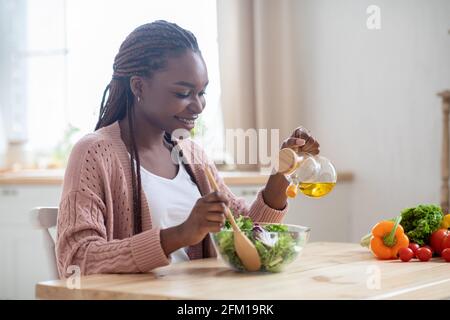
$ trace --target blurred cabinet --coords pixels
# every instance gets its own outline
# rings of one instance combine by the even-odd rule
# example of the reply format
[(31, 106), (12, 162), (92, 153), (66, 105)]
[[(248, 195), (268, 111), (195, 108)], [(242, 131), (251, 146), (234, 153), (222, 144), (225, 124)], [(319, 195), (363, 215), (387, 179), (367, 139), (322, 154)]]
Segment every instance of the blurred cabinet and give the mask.
[(254, 201), (258, 192), (263, 186), (261, 185), (245, 185), (235, 186), (229, 185), (229, 187), (234, 194), (238, 197), (243, 198), (246, 200), (247, 204), (249, 204)]
[(29, 213), (32, 208), (36, 206), (57, 206), (60, 198), (61, 187), (56, 185), (0, 185), (0, 192), (0, 299), (34, 299), (34, 287), (37, 282), (46, 280), (50, 280), (49, 275), (46, 257), (42, 241), (42, 233), (38, 230), (32, 229), (29, 219)]

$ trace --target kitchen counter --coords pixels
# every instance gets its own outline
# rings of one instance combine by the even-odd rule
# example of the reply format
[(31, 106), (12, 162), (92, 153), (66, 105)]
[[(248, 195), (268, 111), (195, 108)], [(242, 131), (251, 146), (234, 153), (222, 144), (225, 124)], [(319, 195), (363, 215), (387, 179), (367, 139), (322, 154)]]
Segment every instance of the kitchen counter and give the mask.
[(284, 272), (276, 274), (250, 274), (235, 272), (226, 267), (221, 260), (213, 259), (197, 260), (166, 266), (145, 274), (97, 275), (81, 277), (81, 289), (67, 289), (65, 281), (50, 281), (36, 284), (36, 297), (40, 299), (222, 299), (394, 299), (450, 299), (450, 287), (449, 264), (438, 257), (429, 262), (420, 262), (382, 261), (376, 260), (368, 250), (352, 243), (315, 242), (307, 245), (301, 257), (288, 266)]
[[(61, 185), (64, 177), (64, 169), (55, 169), (53, 170), (25, 170), (5, 172), (0, 174), (0, 185)], [(268, 178), (269, 177), (258, 172), (230, 171), (221, 171), (221, 175), (227, 185), (264, 185)], [(338, 183), (352, 181), (354, 175), (350, 172), (338, 172)]]

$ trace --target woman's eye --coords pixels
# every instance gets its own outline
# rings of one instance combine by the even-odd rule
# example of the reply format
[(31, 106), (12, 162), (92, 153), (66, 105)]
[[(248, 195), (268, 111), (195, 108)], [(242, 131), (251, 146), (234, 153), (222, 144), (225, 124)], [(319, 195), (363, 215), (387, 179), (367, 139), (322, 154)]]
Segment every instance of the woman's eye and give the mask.
[[(175, 93), (176, 97), (180, 98), (181, 99), (185, 99), (189, 97), (190, 95), (190, 93)], [(204, 91), (202, 91), (197, 94), (201, 97), (202, 97), (206, 95), (206, 92)]]
[(175, 94), (178, 98), (182, 98), (183, 99), (188, 98), (190, 94), (188, 93), (175, 93)]

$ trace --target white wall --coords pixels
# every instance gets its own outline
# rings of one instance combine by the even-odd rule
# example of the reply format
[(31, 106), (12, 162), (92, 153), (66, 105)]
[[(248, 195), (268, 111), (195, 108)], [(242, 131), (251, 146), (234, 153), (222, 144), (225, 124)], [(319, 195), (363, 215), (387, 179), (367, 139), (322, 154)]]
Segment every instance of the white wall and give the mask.
[[(373, 1), (353, 0), (301, 0), (295, 2), (293, 13), (296, 19), (298, 70), (298, 95), (299, 103), (298, 118), (293, 120), (310, 128), (320, 141), (322, 153), (333, 161), (339, 170), (350, 170), (355, 173), (354, 192), (352, 203), (352, 240), (358, 240), (378, 219), (391, 217), (399, 213), (401, 209), (421, 203), (439, 203), (440, 186), (441, 102), (436, 93), (450, 87), (450, 0), (377, 0)], [(378, 5), (381, 10), (381, 30), (368, 30), (366, 26), (367, 17), (366, 8), (372, 4)], [(331, 215), (344, 213), (327, 212)]]

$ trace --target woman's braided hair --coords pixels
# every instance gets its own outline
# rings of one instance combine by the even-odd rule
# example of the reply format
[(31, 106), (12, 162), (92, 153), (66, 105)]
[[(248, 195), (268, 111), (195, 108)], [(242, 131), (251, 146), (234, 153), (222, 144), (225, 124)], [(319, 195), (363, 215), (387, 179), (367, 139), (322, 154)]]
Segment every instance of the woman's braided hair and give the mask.
[(144, 76), (149, 78), (156, 72), (165, 68), (168, 58), (179, 55), (189, 50), (200, 53), (196, 38), (191, 32), (180, 27), (176, 24), (162, 20), (158, 20), (138, 27), (130, 33), (120, 47), (119, 51), (114, 60), (112, 80), (105, 88), (101, 102), (99, 118), (95, 130), (109, 125), (128, 116), (129, 135), (131, 142), (129, 148), (131, 155), (131, 165), (133, 197), (134, 229), (134, 234), (142, 233), (141, 212), (141, 181), (139, 156), (136, 146), (134, 132), (134, 119), (133, 106), (135, 98), (130, 86), (130, 76)]

